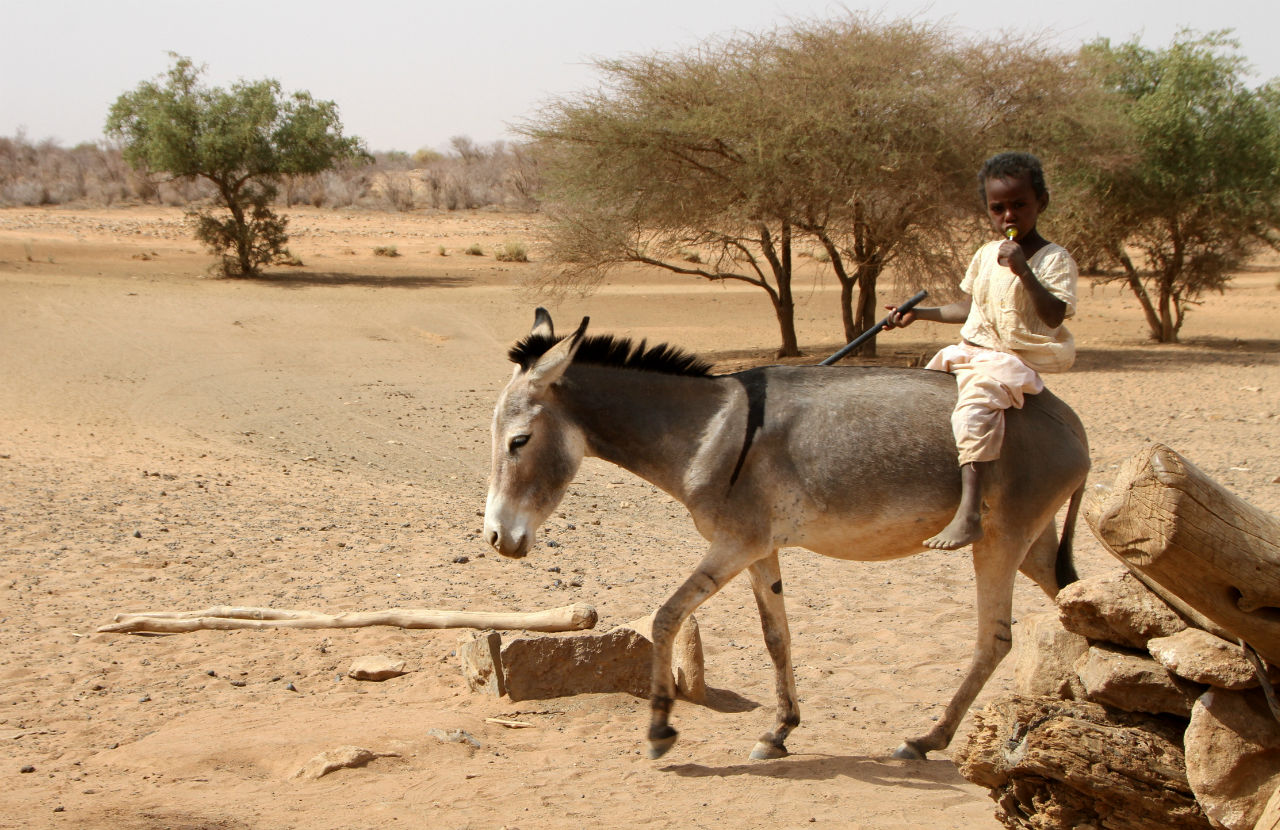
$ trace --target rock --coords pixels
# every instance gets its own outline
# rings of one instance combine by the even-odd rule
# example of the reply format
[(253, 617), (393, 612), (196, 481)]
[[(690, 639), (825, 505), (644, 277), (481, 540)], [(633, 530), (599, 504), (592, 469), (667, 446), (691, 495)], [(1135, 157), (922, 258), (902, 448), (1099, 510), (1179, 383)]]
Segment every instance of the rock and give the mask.
[(1078, 662), (1076, 668), (1088, 700), (1130, 712), (1142, 712), (1152, 714), (1172, 714), (1187, 718), (1203, 688), (1174, 676), (1151, 658), (1106, 646), (1094, 645)]
[(1280, 725), (1272, 715), (1260, 690), (1243, 692), (1213, 689), (1206, 693), (1197, 701), (1184, 737), (1188, 780), (1198, 800), (1211, 820), (1230, 830), (1251, 830), (1257, 825), (1280, 782)]
[(352, 662), (347, 674), (351, 679), (380, 682), (406, 674), (406, 664), (404, 660), (398, 660), (382, 655), (372, 655), (358, 658)]
[(1015, 638), (1016, 649), (1014, 675), (1015, 690), (1020, 694), (1034, 696), (1046, 696), (1069, 700), (1083, 699), (1085, 689), (1075, 669), (1076, 662), (1088, 651), (1089, 645), (1085, 637), (1068, 631), (1061, 625), (1056, 614), (1050, 612), (1031, 616), (1022, 620), (1021, 626)]
[(1258, 686), (1259, 682), (1251, 664), (1244, 655), (1240, 646), (1196, 628), (1188, 628), (1169, 637), (1154, 638), (1147, 643), (1148, 652), (1168, 671), (1182, 678), (1228, 690), (1240, 690)]
[(359, 747), (346, 745), (322, 753), (309, 760), (294, 774), (294, 778), (318, 779), (339, 769), (360, 767), (379, 757), (399, 757), (397, 753), (392, 752), (378, 753)]
[(1109, 642), (1143, 650), (1150, 638), (1170, 636), (1186, 628), (1186, 623), (1158, 597), (1128, 572), (1124, 571), (1111, 575), (1080, 580), (1062, 589), (1056, 599), (1060, 621), (1066, 629), (1094, 641)]
[[(706, 699), (705, 666), (703, 648), (697, 621), (694, 616), (689, 616), (682, 625), (676, 636), (673, 646), (672, 668), (677, 691), (688, 700), (697, 703), (704, 703)], [(625, 626), (639, 633), (652, 644), (652, 627), (656, 612), (629, 623)]]
[(462, 664), (463, 674), (469, 688), (473, 691), (500, 697), (506, 694), (506, 689), (501, 660), (501, 635), (496, 631), (475, 632), (467, 631), (459, 636), (456, 652)]
[(443, 742), (465, 744), (477, 749), (482, 746), (479, 740), (464, 730), (460, 729), (445, 730), (438, 728), (433, 728), (428, 730), (428, 735), (434, 737)]
[(633, 629), (619, 628), (605, 634), (524, 637), (515, 639), (501, 646), (501, 663), (507, 694), (513, 701), (603, 692), (625, 692), (644, 697), (649, 694), (652, 644)]
[[(459, 638), (457, 652), (469, 689), (496, 696), (507, 695), (512, 701), (605, 692), (624, 692), (647, 698), (651, 690), (652, 644), (649, 638), (653, 619), (649, 616), (604, 634), (543, 635), (517, 638), (503, 643), (499, 632), (464, 632)], [(680, 694), (695, 702), (705, 701), (706, 691), (702, 646), (696, 620), (691, 617), (678, 632), (673, 651), (673, 679)]]

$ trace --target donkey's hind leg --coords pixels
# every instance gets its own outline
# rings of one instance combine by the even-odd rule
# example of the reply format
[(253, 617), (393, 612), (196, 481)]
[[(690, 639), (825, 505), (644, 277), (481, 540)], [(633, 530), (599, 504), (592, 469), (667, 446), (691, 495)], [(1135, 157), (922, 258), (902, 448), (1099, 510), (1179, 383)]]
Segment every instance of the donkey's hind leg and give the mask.
[(1032, 544), (1018, 570), (1036, 583), (1052, 600), (1060, 588), (1056, 573), (1059, 547), (1058, 536), (1054, 522), (1051, 521)]
[(896, 759), (924, 759), (928, 751), (946, 748), (970, 706), (996, 668), (1010, 650), (1012, 642), (1011, 627), (1012, 597), (1015, 575), (1028, 546), (1027, 540), (989, 531), (983, 539), (974, 544), (973, 556), (977, 587), (978, 634), (973, 657), (964, 679), (933, 729), (920, 737), (906, 740), (893, 754)]
[(790, 638), (783, 597), (783, 591), (777, 550), (773, 550), (770, 555), (750, 565), (748, 571), (760, 615), (766, 645), (774, 665), (777, 700), (777, 724), (774, 731), (763, 734), (749, 756), (756, 761), (787, 756), (784, 740), (800, 721), (790, 649)]

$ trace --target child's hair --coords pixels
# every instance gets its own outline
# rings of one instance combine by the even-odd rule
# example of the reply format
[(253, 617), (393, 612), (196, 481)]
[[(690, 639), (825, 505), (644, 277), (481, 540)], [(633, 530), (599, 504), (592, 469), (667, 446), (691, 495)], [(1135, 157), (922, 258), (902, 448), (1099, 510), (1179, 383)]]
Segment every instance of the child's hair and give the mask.
[(1003, 179), (1015, 179), (1025, 176), (1029, 181), (1033, 191), (1039, 199), (1047, 202), (1049, 195), (1041, 163), (1036, 156), (1025, 152), (1006, 152), (995, 155), (984, 162), (978, 174), (978, 190), (980, 200), (985, 204), (987, 197), (985, 187), (987, 180), (992, 178)]

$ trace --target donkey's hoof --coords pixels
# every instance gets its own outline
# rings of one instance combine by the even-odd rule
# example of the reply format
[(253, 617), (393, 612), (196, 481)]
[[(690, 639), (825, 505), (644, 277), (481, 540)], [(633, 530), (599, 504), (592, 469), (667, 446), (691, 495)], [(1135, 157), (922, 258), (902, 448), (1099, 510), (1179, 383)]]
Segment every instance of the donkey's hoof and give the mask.
[(668, 752), (675, 743), (678, 737), (678, 733), (674, 730), (670, 730), (670, 734), (662, 737), (649, 739), (647, 754), (649, 759), (654, 760), (661, 758)]
[(906, 760), (926, 760), (927, 753), (919, 749), (910, 742), (903, 742), (892, 754), (893, 759)]
[(790, 755), (784, 745), (761, 739), (755, 746), (749, 756), (751, 760), (768, 760), (782, 758)]

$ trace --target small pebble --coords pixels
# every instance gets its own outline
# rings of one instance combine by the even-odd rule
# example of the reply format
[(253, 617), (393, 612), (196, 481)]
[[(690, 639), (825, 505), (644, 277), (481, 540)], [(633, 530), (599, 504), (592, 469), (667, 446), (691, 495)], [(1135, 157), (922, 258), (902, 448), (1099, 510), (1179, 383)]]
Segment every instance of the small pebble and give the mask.
[(455, 564), (465, 564), (470, 561), (469, 557), (465, 555), (458, 555), (453, 558), (452, 561)]

